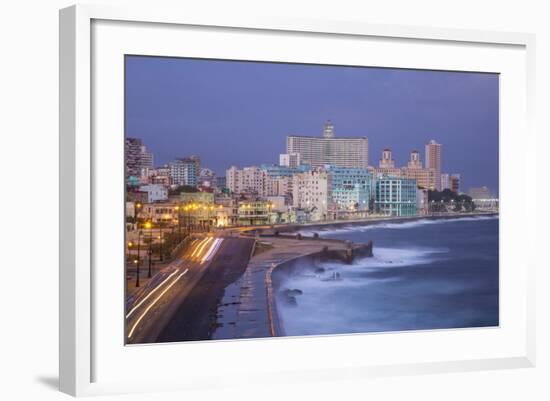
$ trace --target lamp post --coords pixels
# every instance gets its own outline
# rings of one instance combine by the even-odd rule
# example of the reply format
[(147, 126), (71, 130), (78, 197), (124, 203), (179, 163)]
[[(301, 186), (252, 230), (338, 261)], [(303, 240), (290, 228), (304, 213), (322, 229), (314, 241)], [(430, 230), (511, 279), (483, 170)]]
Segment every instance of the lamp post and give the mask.
[(136, 275), (136, 282), (135, 286), (138, 287), (140, 286), (140, 265), (141, 261), (140, 256), (140, 242), (141, 230), (138, 229), (138, 236), (137, 251), (136, 270), (137, 274)]
[(178, 239), (181, 239), (181, 207), (178, 205), (175, 206), (176, 213), (177, 211), (178, 221)]
[(127, 246), (127, 250), (128, 250), (126, 258), (127, 262), (130, 260), (131, 256), (130, 252), (133, 245), (134, 244), (130, 241), (128, 241)]
[(215, 217), (214, 206), (212, 205), (210, 206), (209, 207), (210, 212), (208, 215), (208, 228), (207, 226), (208, 232), (210, 232), (210, 228), (214, 223), (214, 215)]
[(159, 258), (161, 262), (164, 260), (163, 251), (163, 238), (162, 227), (163, 226), (159, 225), (159, 236), (158, 238), (160, 243), (159, 250), (160, 248), (159, 254)]
[(139, 214), (142, 206), (141, 202), (137, 202), (135, 203), (134, 212), (134, 224), (135, 224), (137, 228), (138, 226), (139, 225), (137, 221), (138, 221)]
[(184, 214), (186, 233), (188, 236), (189, 232), (189, 210), (190, 206), (186, 204), (186, 205), (184, 208)]
[(153, 241), (152, 234), (152, 224), (149, 220), (144, 224), (145, 228), (149, 230), (149, 240), (148, 261), (148, 278), (152, 278), (152, 266), (151, 262), (152, 252), (152, 239)]

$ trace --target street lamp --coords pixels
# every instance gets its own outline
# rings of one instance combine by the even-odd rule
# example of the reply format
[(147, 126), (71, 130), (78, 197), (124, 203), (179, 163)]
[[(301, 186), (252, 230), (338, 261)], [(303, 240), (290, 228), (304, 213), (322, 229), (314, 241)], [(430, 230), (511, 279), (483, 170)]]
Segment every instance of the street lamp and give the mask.
[(130, 251), (133, 245), (134, 244), (130, 241), (128, 241), (127, 246), (128, 253), (127, 254), (127, 259), (125, 260), (129, 261), (130, 259)]
[(164, 258), (163, 251), (163, 238), (162, 227), (163, 226), (159, 225), (159, 235), (158, 237), (160, 245), (159, 246), (160, 251), (159, 252), (159, 258), (161, 262), (162, 262)]
[[(140, 286), (140, 265), (141, 261), (140, 254), (140, 242), (141, 230), (138, 229), (138, 234), (137, 253), (137, 258), (138, 259), (133, 262), (136, 263), (136, 273), (137, 271), (136, 278), (136, 282), (135, 286), (138, 287)], [(139, 229), (139, 224), (138, 227)]]
[(144, 225), (145, 228), (149, 230), (149, 240), (148, 261), (148, 278), (152, 278), (152, 268), (151, 264), (152, 250), (152, 240), (153, 242), (152, 233), (152, 223), (148, 220)]
[(142, 204), (140, 202), (136, 202), (135, 204), (134, 211), (134, 223), (137, 227), (137, 221)]
[(178, 239), (181, 239), (181, 207), (178, 205), (176, 205), (175, 208), (174, 208), (177, 213), (178, 219)]
[(189, 205), (186, 205), (184, 208), (184, 215), (186, 231), (187, 235), (189, 234)]

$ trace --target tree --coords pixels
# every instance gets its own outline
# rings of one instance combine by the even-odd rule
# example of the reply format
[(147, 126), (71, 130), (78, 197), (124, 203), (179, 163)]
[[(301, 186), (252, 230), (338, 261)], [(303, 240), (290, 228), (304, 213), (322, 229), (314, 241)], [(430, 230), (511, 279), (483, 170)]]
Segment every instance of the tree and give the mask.
[(431, 211), (442, 212), (446, 210), (446, 207), (444, 205), (452, 202), (454, 204), (453, 211), (458, 212), (464, 211), (467, 212), (471, 212), (475, 210), (475, 206), (473, 201), (471, 197), (467, 195), (463, 194), (458, 194), (454, 192), (449, 189), (442, 190), (444, 191), (430, 190), (428, 192), (428, 201), (431, 205)]
[(187, 185), (182, 185), (170, 190), (169, 191), (169, 195), (178, 195), (183, 192), (184, 193), (195, 193), (200, 191), (195, 187)]

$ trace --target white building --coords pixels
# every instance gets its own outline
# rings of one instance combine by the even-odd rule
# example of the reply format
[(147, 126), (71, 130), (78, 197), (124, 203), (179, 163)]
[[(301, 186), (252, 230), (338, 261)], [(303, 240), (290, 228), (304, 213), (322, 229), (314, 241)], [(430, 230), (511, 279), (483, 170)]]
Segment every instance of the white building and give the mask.
[(428, 197), (428, 190), (423, 188), (422, 189), (418, 188), (417, 187), (416, 196), (416, 204), (417, 214), (422, 215), (427, 215), (428, 213), (429, 207), (428, 209), (429, 204)]
[(441, 174), (441, 188), (442, 190), (449, 189), (451, 188), (450, 179), (450, 174), (446, 173), (442, 173), (444, 174)]
[(326, 220), (328, 216), (330, 193), (331, 184), (330, 183), (330, 177), (324, 169), (315, 169), (309, 172), (300, 173), (293, 176), (293, 206), (304, 210), (310, 221), (315, 221)]
[(484, 186), (480, 187), (473, 187), (469, 189), (468, 194), (471, 198), (475, 200), (480, 199), (491, 199), (492, 197), (491, 193), (488, 187)]
[(280, 154), (279, 159), (279, 164), (280, 166), (284, 166), (292, 168), (294, 168), (298, 167), (301, 163), (300, 158), (300, 154), (298, 153), (286, 153), (284, 154)]
[(148, 203), (152, 203), (160, 201), (164, 201), (168, 199), (168, 190), (165, 186), (157, 184), (151, 184), (145, 185), (140, 187), (140, 191), (147, 192)]
[(287, 137), (287, 154), (299, 154), (301, 163), (310, 165), (313, 167), (321, 167), (325, 165), (330, 165), (340, 167), (349, 167), (366, 168), (368, 165), (368, 139), (365, 137), (335, 137), (334, 132), (334, 127), (329, 120), (324, 124), (323, 137), (304, 136), (292, 135)]
[(146, 147), (140, 138), (125, 138), (125, 151), (126, 177), (132, 176), (136, 177), (140, 177), (142, 168), (153, 168), (153, 157), (152, 153), (148, 152)]
[(186, 185), (191, 186), (197, 186), (197, 181), (198, 173), (196, 160), (189, 158), (183, 158), (181, 159), (177, 159), (169, 164), (170, 176), (172, 184), (178, 186)]
[(358, 184), (346, 187), (341, 187), (333, 188), (332, 193), (332, 201), (337, 205), (340, 210), (349, 211), (366, 211), (369, 207), (369, 200), (367, 191)]
[(232, 165), (226, 172), (226, 185), (229, 190), (234, 193), (254, 193), (260, 196), (265, 197), (267, 194), (267, 176), (266, 172), (258, 167), (253, 166), (240, 169)]
[(290, 199), (292, 195), (293, 180), (292, 176), (288, 177), (281, 177), (267, 178), (266, 183), (267, 189), (266, 187), (266, 192), (267, 196), (282, 196)]

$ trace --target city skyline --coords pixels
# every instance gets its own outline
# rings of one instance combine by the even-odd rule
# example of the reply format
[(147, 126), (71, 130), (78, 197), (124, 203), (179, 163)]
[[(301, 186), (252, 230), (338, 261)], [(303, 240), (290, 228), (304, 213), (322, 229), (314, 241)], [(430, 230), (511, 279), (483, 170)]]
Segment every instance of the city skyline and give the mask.
[[(495, 326), (499, 324), (498, 252), (499, 248), (498, 149), (498, 79), (497, 75), (368, 68), (181, 59), (127, 56), (126, 60), (125, 185), (125, 344), (353, 333)], [(326, 302), (339, 308), (324, 308)]]
[[(277, 164), (280, 153), (285, 153), (286, 138), (290, 135), (323, 136), (323, 123), (330, 118), (335, 126), (335, 137), (367, 137), (369, 141), (369, 164), (375, 166), (384, 148), (391, 148), (397, 166), (406, 166), (411, 150), (421, 151), (422, 164), (426, 162), (422, 149), (432, 138), (442, 145), (442, 173), (461, 173), (462, 188), (487, 186), (498, 195), (498, 76), (491, 74), (463, 73), (304, 65), (141, 57), (127, 57), (126, 137), (141, 137), (145, 146), (155, 155), (155, 165), (166, 164), (178, 157), (196, 154), (200, 156), (203, 164), (222, 176), (232, 164), (240, 167), (265, 164)], [(358, 91), (352, 82), (364, 84), (363, 88), (376, 92), (372, 97)], [(354, 99), (355, 107), (345, 108), (350, 96)], [(391, 109), (385, 108), (391, 101), (396, 103)], [(295, 111), (297, 102), (301, 102), (302, 108)], [(468, 155), (468, 163), (464, 163), (464, 154)], [(442, 134), (433, 133), (437, 126)], [(276, 78), (284, 79), (282, 84)]]

